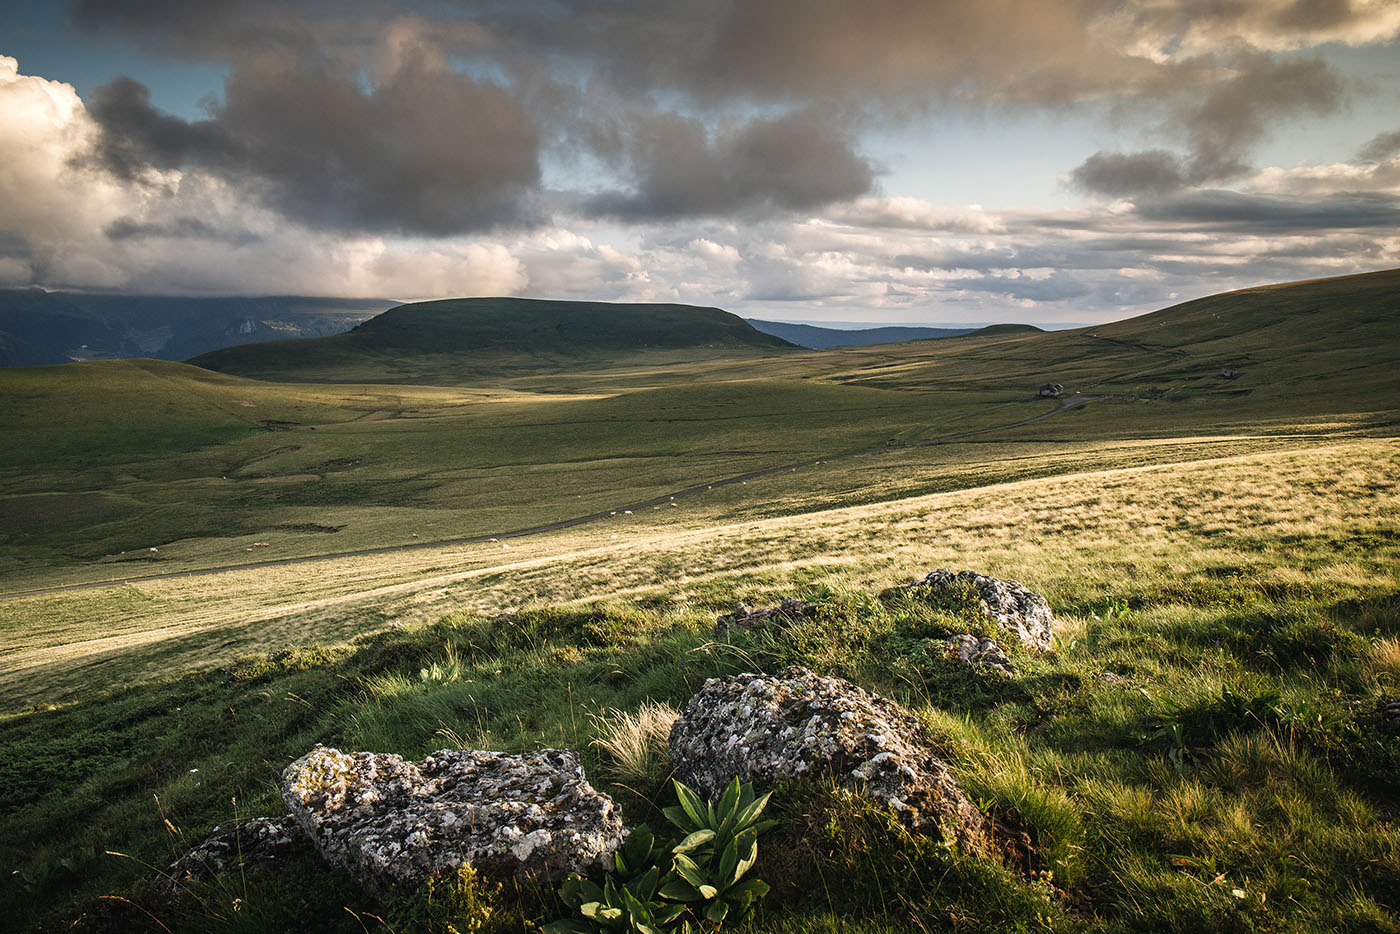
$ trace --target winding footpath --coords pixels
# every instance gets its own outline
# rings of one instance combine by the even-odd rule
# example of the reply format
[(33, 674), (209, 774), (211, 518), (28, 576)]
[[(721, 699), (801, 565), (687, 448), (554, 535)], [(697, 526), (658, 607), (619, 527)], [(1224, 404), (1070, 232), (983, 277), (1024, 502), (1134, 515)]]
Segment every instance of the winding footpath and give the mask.
[(416, 542), (384, 547), (286, 558), (99, 581), (14, 592), (0, 593), (0, 600), (49, 595), (122, 586), (137, 583), (195, 577), (356, 557), (383, 555), (528, 537), (613, 518), (622, 513), (660, 505), (717, 488), (746, 482), (750, 480), (840, 460), (946, 443), (969, 437), (1013, 429), (1058, 415), (1082, 404), (1104, 398), (1076, 393), (1062, 401), (1058, 408), (1029, 418), (1001, 425), (944, 435), (934, 438), (838, 454), (749, 472), (682, 489), (640, 502), (619, 506), (614, 510), (598, 512), (543, 525), (493, 534), (428, 542)]

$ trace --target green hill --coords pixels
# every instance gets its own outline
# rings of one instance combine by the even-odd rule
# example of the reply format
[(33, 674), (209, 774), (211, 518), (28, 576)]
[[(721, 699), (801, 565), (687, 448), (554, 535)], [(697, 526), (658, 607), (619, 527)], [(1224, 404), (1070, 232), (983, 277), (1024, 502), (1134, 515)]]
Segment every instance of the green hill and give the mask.
[(487, 376), (679, 362), (782, 353), (798, 349), (782, 339), (759, 332), (740, 318), (718, 309), (672, 304), (636, 304), (554, 301), (513, 298), (468, 298), (399, 305), (341, 335), (305, 341), (277, 341), (230, 348), (193, 358), (191, 364), (218, 371), (261, 379), (337, 382), (455, 383)]
[(908, 353), (889, 354), (881, 363), (852, 367), (841, 377), (849, 382), (893, 388), (957, 389), (1018, 389), (1030, 393), (1045, 382), (1062, 383), (1066, 391), (1194, 403), (1179, 419), (1208, 419), (1204, 405), (1227, 406), (1240, 416), (1254, 418), (1302, 412), (1356, 412), (1400, 408), (1400, 383), (1394, 363), (1400, 350), (1400, 271), (1396, 270), (1259, 287), (1201, 298), (1127, 320), (1075, 330), (968, 335), (945, 341), (922, 342)]

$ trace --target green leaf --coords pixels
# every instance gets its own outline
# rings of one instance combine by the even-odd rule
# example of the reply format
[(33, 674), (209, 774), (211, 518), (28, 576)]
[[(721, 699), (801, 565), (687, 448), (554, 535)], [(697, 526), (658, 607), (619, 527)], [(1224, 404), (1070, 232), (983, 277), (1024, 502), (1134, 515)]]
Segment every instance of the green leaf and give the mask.
[(625, 884), (624, 890), (643, 902), (648, 901), (654, 897), (658, 883), (659, 873), (658, 867), (652, 866), (648, 871)]
[(702, 829), (693, 832), (686, 836), (680, 843), (673, 847), (672, 852), (678, 854), (690, 852), (703, 845), (714, 840), (716, 835), (714, 831), (709, 829)]
[(631, 832), (624, 843), (615, 853), (614, 859), (618, 872), (625, 874), (635, 873), (646, 864), (652, 853), (654, 841), (654, 835), (646, 825), (641, 825)]
[(679, 806), (670, 806), (663, 809), (663, 814), (674, 826), (687, 833), (700, 828), (697, 822), (693, 820), (685, 809)]
[(716, 900), (706, 909), (706, 918), (717, 925), (721, 924), (729, 912), (729, 906), (724, 900)]
[(734, 831), (736, 835), (749, 828), (766, 807), (771, 797), (771, 791), (756, 800), (752, 800), (749, 804), (741, 809), (736, 820)]
[(702, 897), (708, 900), (710, 899), (714, 899), (719, 893), (718, 889), (712, 885), (706, 884), (698, 886), (698, 890)]
[(737, 812), (741, 783), (736, 776), (730, 783), (715, 806), (714, 811), (717, 819), (716, 824), (725, 829), (729, 829), (731, 821)]
[(722, 886), (726, 888), (737, 879), (735, 872), (740, 861), (739, 846), (739, 840), (730, 840), (729, 845), (725, 847), (720, 859), (716, 881)]
[(725, 877), (724, 881), (731, 885), (743, 877), (756, 862), (758, 853), (756, 837), (747, 834), (735, 841), (738, 845), (738, 850), (740, 857), (734, 869), (732, 878)]
[(693, 822), (693, 826), (697, 829), (708, 826), (712, 826), (712, 822), (705, 820), (709, 809), (696, 793), (678, 780), (672, 779), (680, 805)]
[(727, 895), (743, 894), (748, 895), (755, 899), (765, 896), (770, 890), (769, 885), (761, 879), (751, 878), (737, 883), (728, 891)]
[(674, 901), (687, 902), (701, 900), (702, 897), (696, 887), (683, 879), (674, 879), (661, 886), (658, 893), (663, 897)]
[(686, 906), (682, 904), (668, 905), (659, 908), (654, 914), (654, 918), (658, 923), (668, 926), (674, 923), (686, 910)]
[(547, 934), (593, 934), (597, 930), (596, 925), (592, 925), (573, 919), (563, 919), (542, 925), (541, 930)]
[(708, 881), (700, 868), (694, 861), (684, 854), (677, 854), (673, 861), (673, 869), (683, 879), (698, 889)]
[(561, 896), (565, 903), (571, 907), (577, 909), (585, 902), (601, 902), (605, 898), (603, 890), (593, 882), (579, 877), (575, 877), (567, 881), (561, 890)]

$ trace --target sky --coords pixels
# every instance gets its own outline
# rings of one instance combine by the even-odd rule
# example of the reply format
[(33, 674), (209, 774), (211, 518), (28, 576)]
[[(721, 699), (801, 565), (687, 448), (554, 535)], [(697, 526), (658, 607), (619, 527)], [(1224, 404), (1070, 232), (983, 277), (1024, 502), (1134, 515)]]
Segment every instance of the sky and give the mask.
[(1400, 0), (229, 0), (0, 0), (0, 286), (186, 296), (296, 294), (409, 300), (475, 295), (710, 304), (749, 317), (818, 323), (979, 324), (1014, 320), (1051, 327), (1111, 321), (1226, 289), (1400, 266)]

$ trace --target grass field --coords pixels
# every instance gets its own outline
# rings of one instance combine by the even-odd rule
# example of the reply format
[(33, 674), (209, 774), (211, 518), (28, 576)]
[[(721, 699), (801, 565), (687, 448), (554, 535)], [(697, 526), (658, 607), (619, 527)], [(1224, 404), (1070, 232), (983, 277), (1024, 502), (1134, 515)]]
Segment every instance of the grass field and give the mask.
[[(653, 743), (629, 766), (591, 742), (646, 704), (680, 705), (708, 675), (800, 663), (899, 698), (943, 741), (955, 773), (989, 814), (1027, 829), (1033, 880), (908, 839), (876, 813), (830, 802), (831, 791), (784, 788), (774, 802), (783, 822), (756, 871), (776, 886), (752, 930), (1400, 931), (1400, 730), (1379, 712), (1400, 690), (1400, 382), (1395, 375), (1397, 273), (1227, 295), (1081, 333), (1009, 334), (700, 363), (665, 361), (524, 375), (512, 366), (445, 386), (260, 382), (152, 360), (0, 371), (4, 436), (25, 440), (0, 449), (0, 591), (148, 580), (0, 599), (0, 863), (16, 868), (0, 889), (0, 911), (38, 929), (381, 930), (413, 901), (378, 905), (314, 863), (169, 896), (148, 884), (149, 869), (231, 816), (275, 812), (279, 770), (314, 742), (416, 755), (447, 745), (578, 748), (592, 779), (618, 797), (629, 820), (654, 818), (667, 766)], [(1015, 652), (1015, 676), (973, 675), (927, 653), (927, 636), (944, 624), (873, 596), (941, 565), (1015, 578), (1046, 594), (1058, 617), (1055, 652), (1039, 659)], [(714, 617), (738, 600), (761, 605), (795, 594), (822, 605), (817, 628), (710, 637)], [(503, 893), (494, 929), (514, 930), (562, 911), (552, 892)], [(1051, 380), (1092, 400), (1061, 411), (1034, 391)], [(509, 532), (597, 513), (600, 520), (519, 538)], [(797, 464), (726, 486), (718, 480)]]

